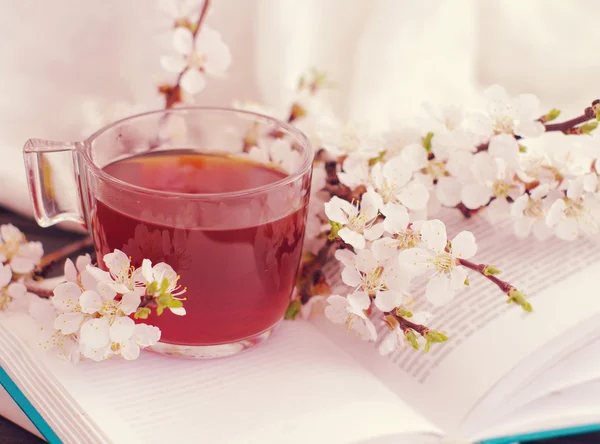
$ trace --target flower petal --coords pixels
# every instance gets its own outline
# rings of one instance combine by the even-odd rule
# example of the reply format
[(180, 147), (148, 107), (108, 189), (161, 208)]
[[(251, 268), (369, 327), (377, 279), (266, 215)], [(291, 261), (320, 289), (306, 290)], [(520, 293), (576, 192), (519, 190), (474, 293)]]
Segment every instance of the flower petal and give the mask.
[(373, 191), (374, 190), (370, 190), (362, 195), (360, 206), (360, 213), (364, 215), (366, 220), (369, 221), (373, 219), (378, 215), (379, 211), (383, 206), (383, 201), (380, 195)]
[(555, 228), (555, 233), (558, 238), (562, 240), (571, 241), (577, 239), (579, 232), (577, 221), (571, 218), (568, 218), (558, 223)]
[(351, 251), (348, 249), (338, 249), (335, 253), (335, 258), (340, 261), (343, 265), (347, 267), (350, 266), (355, 266), (356, 262), (356, 254)]
[[(490, 156), (502, 159), (511, 167), (518, 167), (519, 163), (519, 148), (518, 143), (514, 136), (509, 134), (500, 134), (491, 138), (489, 145), (488, 152)], [(481, 152), (473, 157), (479, 157), (483, 154), (487, 154), (485, 152)]]
[(194, 38), (191, 31), (187, 28), (183, 27), (176, 27), (173, 33), (172, 40), (172, 44), (174, 48), (179, 54), (184, 55), (188, 55), (192, 52), (194, 45)]
[(414, 275), (419, 275), (433, 269), (433, 264), (428, 260), (433, 256), (429, 251), (422, 248), (411, 248), (406, 250), (401, 251), (398, 257), (399, 265), (406, 268), (411, 273)]
[(196, 68), (188, 68), (184, 73), (181, 78), (180, 83), (181, 88), (185, 91), (190, 94), (196, 94), (203, 90), (206, 86), (206, 82), (205, 75)]
[(373, 242), (371, 246), (371, 250), (374, 254), (378, 260), (385, 260), (391, 258), (394, 254), (398, 253), (398, 247), (399, 243), (394, 239), (388, 237), (384, 237)]
[(145, 279), (146, 283), (150, 283), (154, 281), (154, 276), (152, 272), (152, 262), (148, 259), (144, 259), (142, 263), (141, 270), (141, 274), (144, 279)]
[(391, 311), (398, 306), (401, 302), (402, 298), (402, 294), (397, 293), (392, 291), (378, 291), (375, 298), (375, 304), (378, 309), (384, 312), (388, 312)]
[(140, 348), (134, 339), (130, 339), (120, 343), (119, 351), (122, 357), (127, 360), (135, 360), (139, 357), (140, 353)]
[(105, 317), (88, 320), (82, 324), (79, 336), (80, 338), (80, 344), (85, 347), (98, 348), (106, 346), (109, 341), (109, 320)]
[(477, 245), (473, 233), (468, 231), (462, 231), (456, 235), (452, 241), (452, 253), (454, 257), (468, 259), (472, 257), (476, 254), (477, 250)]
[(161, 331), (159, 328), (145, 324), (137, 324), (134, 328), (132, 339), (134, 339), (139, 346), (144, 347), (150, 346), (156, 344), (160, 339), (161, 335)]
[(461, 197), (462, 185), (459, 180), (455, 177), (440, 177), (438, 180), (437, 186), (435, 187), (436, 191), (436, 196), (442, 205), (449, 207), (454, 207), (458, 205), (461, 201)]
[(436, 219), (424, 222), (420, 226), (421, 239), (427, 247), (437, 252), (442, 252), (446, 248), (447, 240), (447, 236), (445, 224), (439, 220)]
[(405, 187), (398, 196), (398, 198), (403, 205), (412, 210), (418, 210), (423, 209), (426, 205), (429, 198), (429, 192), (423, 183), (413, 182)]
[(104, 304), (104, 299), (101, 295), (94, 291), (84, 291), (79, 298), (79, 302), (81, 306), (81, 311), (85, 313), (92, 314), (100, 311)]
[(346, 266), (342, 272), (341, 276), (343, 283), (353, 288), (357, 287), (361, 284), (362, 280), (361, 274), (359, 272), (354, 266)]
[(130, 264), (130, 260), (125, 253), (117, 249), (112, 252), (114, 253), (109, 253), (104, 256), (103, 260), (105, 264), (108, 269), (113, 275), (118, 276), (123, 274), (129, 272)]
[(27, 290), (26, 286), (21, 283), (16, 282), (9, 284), (7, 290), (9, 295), (13, 298), (23, 298), (27, 292)]
[(70, 282), (66, 282), (58, 285), (54, 290), (52, 300), (55, 307), (62, 312), (66, 312), (75, 311), (79, 305), (79, 299), (82, 293), (81, 289), (79, 288), (77, 284)]
[(358, 210), (353, 205), (346, 201), (336, 196), (333, 196), (330, 201), (324, 204), (324, 208), (326, 216), (332, 221), (344, 224), (348, 223), (348, 218), (354, 216), (358, 214)]
[(373, 241), (378, 239), (383, 235), (384, 229), (384, 224), (382, 223), (378, 223), (371, 226), (371, 227), (364, 230), (364, 236), (366, 240)]
[(352, 246), (356, 249), (360, 250), (365, 248), (365, 239), (363, 235), (352, 230), (346, 227), (344, 227), (338, 231), (338, 235), (343, 241)]
[(98, 282), (96, 286), (96, 291), (103, 300), (107, 301), (111, 301), (116, 297), (117, 293), (114, 288), (115, 284), (107, 282)]
[(459, 290), (467, 285), (465, 283), (468, 276), (466, 269), (463, 267), (456, 267), (450, 274), (450, 286), (453, 291)]
[(169, 310), (174, 314), (180, 316), (184, 316), (186, 315), (186, 311), (184, 307), (169, 307)]
[(17, 256), (12, 258), (10, 262), (11, 267), (13, 272), (17, 274), (29, 274), (35, 269), (36, 263), (30, 259), (23, 257)]
[(61, 331), (62, 334), (66, 335), (74, 333), (78, 331), (81, 324), (84, 319), (84, 315), (79, 312), (69, 312), (58, 315), (54, 322), (54, 328)]
[(487, 204), (490, 200), (492, 196), (492, 189), (484, 184), (474, 183), (476, 184), (468, 184), (463, 187), (461, 194), (461, 199), (465, 206), (469, 209), (474, 210), (479, 208)]
[(80, 272), (80, 279), (83, 289), (88, 290), (95, 290), (98, 283), (98, 281), (86, 270), (84, 270)]
[(129, 315), (135, 312), (138, 308), (141, 300), (139, 292), (132, 291), (127, 293), (123, 295), (121, 302), (119, 306), (120, 310), (126, 315)]
[(96, 281), (101, 282), (112, 282), (113, 280), (109, 273), (96, 267), (90, 266), (92, 265), (87, 265), (86, 270), (92, 278), (93, 277)]
[(133, 334), (135, 325), (134, 321), (130, 318), (125, 316), (118, 316), (110, 326), (109, 330), (110, 340), (113, 342), (123, 342), (131, 338)]
[(16, 227), (12, 224), (5, 224), (0, 226), (0, 233), (5, 243), (11, 242), (18, 243), (22, 242), (24, 240), (24, 236), (22, 232)]
[(77, 283), (77, 270), (75, 265), (70, 258), (65, 261), (64, 268), (64, 274), (66, 281), (70, 282)]
[(81, 255), (77, 257), (76, 262), (76, 269), (81, 272), (82, 271), (86, 269), (87, 265), (91, 265), (91, 258), (89, 254), (84, 254), (86, 255)]
[(401, 205), (397, 204), (389, 204), (382, 207), (382, 212), (385, 216), (384, 225), (385, 230), (389, 233), (397, 233), (404, 232), (407, 228), (409, 221), (409, 216), (407, 211), (405, 207)]
[(367, 310), (371, 304), (371, 300), (369, 296), (365, 292), (361, 291), (357, 291), (348, 295), (347, 299), (351, 308), (354, 313), (360, 315), (361, 317), (364, 316), (363, 310)]
[(428, 281), (426, 288), (426, 297), (434, 306), (441, 306), (445, 305), (453, 299), (454, 293), (450, 286), (450, 280), (446, 274), (437, 274)]
[(172, 73), (181, 73), (187, 66), (187, 60), (179, 56), (161, 56), (160, 59), (160, 64), (167, 72)]
[(10, 282), (12, 279), (12, 271), (10, 265), (4, 265), (0, 264), (0, 288), (6, 287)]

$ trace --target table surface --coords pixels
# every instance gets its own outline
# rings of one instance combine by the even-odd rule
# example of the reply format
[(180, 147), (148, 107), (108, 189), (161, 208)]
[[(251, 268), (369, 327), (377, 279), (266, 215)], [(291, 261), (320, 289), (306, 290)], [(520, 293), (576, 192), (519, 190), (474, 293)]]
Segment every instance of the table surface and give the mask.
[[(47, 228), (43, 229), (39, 227), (32, 221), (9, 212), (0, 208), (0, 224), (12, 223), (21, 229), (27, 236), (29, 240), (39, 240), (44, 244), (44, 248), (46, 252), (52, 251), (76, 239), (82, 237), (81, 236), (54, 228)], [(14, 424), (4, 418), (0, 417), (0, 444), (39, 444), (45, 442)], [(591, 433), (589, 434), (538, 441), (539, 444), (600, 444), (600, 433)]]

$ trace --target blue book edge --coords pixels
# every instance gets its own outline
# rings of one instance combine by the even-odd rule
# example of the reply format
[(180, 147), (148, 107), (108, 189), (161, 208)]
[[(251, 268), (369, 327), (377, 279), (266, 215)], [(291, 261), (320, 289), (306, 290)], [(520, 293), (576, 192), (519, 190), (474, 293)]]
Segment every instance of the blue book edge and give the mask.
[[(0, 383), (6, 391), (44, 437), (51, 444), (62, 444), (62, 442), (48, 424), (9, 376), (1, 366), (0, 368)], [(512, 444), (521, 442), (534, 441), (564, 436), (588, 433), (600, 430), (600, 424), (586, 425), (560, 429), (549, 430), (519, 435), (510, 436), (483, 441), (479, 444)]]
[(62, 442), (45, 420), (39, 413), (19, 388), (8, 375), (4, 369), (0, 366), (0, 383), (7, 392), (39, 431), (50, 444), (62, 444)]
[(483, 441), (479, 444), (511, 444), (535, 441), (565, 436), (589, 433), (600, 430), (600, 424), (591, 424), (589, 425), (578, 426), (559, 429), (555, 429), (536, 432), (525, 434), (510, 436)]

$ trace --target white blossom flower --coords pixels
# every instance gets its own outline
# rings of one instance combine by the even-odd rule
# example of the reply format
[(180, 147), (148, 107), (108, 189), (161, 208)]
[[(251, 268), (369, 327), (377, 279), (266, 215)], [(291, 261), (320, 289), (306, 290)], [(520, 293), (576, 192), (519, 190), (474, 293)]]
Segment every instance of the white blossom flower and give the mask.
[(578, 177), (570, 182), (566, 191), (566, 197), (555, 200), (546, 215), (546, 222), (549, 227), (553, 229), (554, 233), (559, 239), (566, 240), (575, 240), (581, 231), (587, 234), (594, 234), (598, 232), (598, 224), (600, 209), (600, 203), (597, 196), (593, 193), (597, 188), (597, 176), (593, 172), (592, 174)]
[(370, 171), (369, 160), (355, 154), (352, 154), (345, 158), (342, 165), (342, 170), (338, 174), (339, 181), (350, 188), (353, 189), (359, 186), (367, 186), (370, 182)]
[(129, 258), (122, 251), (115, 249), (113, 253), (106, 254), (103, 259), (105, 264), (109, 271), (104, 271), (96, 267), (89, 265), (85, 266), (88, 273), (99, 282), (103, 282), (108, 283), (112, 290), (120, 294), (126, 295), (133, 292), (139, 298), (145, 291), (145, 284), (142, 278), (141, 272), (136, 273), (134, 267), (131, 266)]
[(377, 216), (382, 205), (381, 197), (376, 193), (368, 190), (362, 197), (360, 204), (354, 205), (336, 196), (332, 197), (330, 201), (325, 204), (325, 213), (330, 220), (343, 226), (338, 232), (338, 234), (342, 240), (357, 249), (361, 249), (365, 248), (366, 242), (378, 239), (383, 233), (384, 229), (382, 223), (376, 223)]
[(254, 146), (249, 150), (248, 155), (251, 159), (264, 164), (272, 163), (278, 166), (287, 173), (291, 173), (297, 170), (300, 166), (302, 162), (302, 157), (299, 151), (295, 150), (289, 140), (280, 138), (270, 138), (259, 141), (259, 146)]
[[(82, 294), (82, 290), (76, 283), (70, 282), (66, 282), (57, 286), (54, 290), (54, 295), (51, 299), (54, 306), (58, 313), (53, 327), (65, 335), (72, 334), (78, 332), (83, 322), (90, 317), (83, 311), (79, 301)], [(96, 292), (89, 291), (91, 294)]]
[(89, 254), (77, 256), (75, 265), (70, 258), (66, 260), (64, 266), (64, 274), (66, 282), (72, 282), (80, 286), (85, 290), (95, 290), (98, 281), (87, 271), (87, 266), (92, 264), (91, 258)]
[(6, 264), (7, 265), (0, 264), (0, 310), (6, 310), (10, 304), (10, 309), (14, 311), (18, 310), (27, 309), (32, 296), (36, 296), (26, 291), (28, 290), (22, 282), (12, 282), (13, 278), (13, 274), (10, 265)]
[(423, 246), (401, 251), (399, 258), (401, 266), (406, 266), (413, 274), (418, 275), (426, 273), (430, 275), (426, 288), (426, 297), (433, 305), (444, 305), (452, 299), (457, 290), (464, 287), (467, 276), (466, 270), (458, 264), (457, 259), (468, 259), (476, 253), (477, 247), (473, 234), (466, 231), (461, 232), (451, 241), (451, 248), (447, 251), (447, 237), (445, 225), (440, 220), (424, 221), (420, 227), (420, 232)]
[(540, 117), (540, 103), (538, 98), (531, 94), (522, 94), (514, 98), (510, 98), (504, 89), (498, 85), (493, 85), (487, 89), (484, 93), (488, 100), (487, 114), (478, 114), (471, 117), (471, 125), (475, 131), (481, 134), (487, 135), (504, 133), (509, 134), (514, 134), (525, 137), (539, 137), (545, 130), (544, 124), (536, 120)]
[[(103, 360), (115, 355), (119, 355), (128, 360), (134, 360), (138, 358), (140, 353), (140, 349), (156, 344), (160, 340), (161, 332), (159, 328), (145, 324), (135, 324), (131, 330), (131, 336), (110, 342), (98, 348), (94, 348), (87, 346), (83, 346), (83, 355), (87, 358), (97, 361)], [(130, 331), (129, 329), (123, 329), (123, 338), (126, 334), (125, 331)]]
[(328, 304), (324, 311), (327, 318), (334, 323), (339, 324), (346, 324), (349, 330), (354, 330), (363, 340), (375, 340), (377, 337), (377, 333), (373, 324), (366, 314), (366, 310), (368, 310), (371, 304), (369, 296), (363, 292), (356, 292), (345, 297), (338, 295), (329, 296), (327, 299)]
[[(157, 288), (164, 292), (169, 293), (175, 297), (184, 293), (186, 290), (181, 288), (178, 282), (179, 277), (172, 267), (165, 263), (164, 262), (158, 263), (153, 266), (150, 260), (144, 259), (142, 263), (141, 272), (142, 276), (146, 282), (146, 289), (148, 290), (150, 284), (155, 283)], [(185, 308), (181, 307), (169, 307), (170, 311), (175, 314), (181, 316), (186, 314)], [(167, 283), (166, 287), (164, 286), (163, 282)], [(160, 292), (157, 290), (156, 295)]]
[(79, 300), (80, 309), (82, 313), (93, 315), (92, 319), (88, 319), (81, 325), (80, 334), (80, 343), (85, 347), (93, 349), (99, 349), (108, 345), (125, 342), (132, 337), (135, 325), (133, 320), (128, 317), (136, 311), (140, 303), (140, 297), (134, 292), (129, 292), (123, 295), (120, 301), (115, 299), (117, 294), (108, 282), (98, 282), (97, 291), (86, 291), (81, 294)]
[(404, 207), (398, 205), (389, 209), (383, 223), (386, 232), (391, 234), (391, 237), (385, 236), (373, 242), (371, 248), (375, 256), (379, 259), (387, 259), (398, 253), (399, 250), (416, 247), (420, 242), (420, 235), (417, 228), (419, 224), (411, 224), (409, 227), (409, 215)]
[(183, 73), (179, 84), (183, 90), (190, 94), (196, 94), (204, 89), (206, 82), (205, 75), (223, 76), (231, 62), (231, 55), (228, 47), (222, 40), (221, 36), (216, 30), (203, 26), (195, 38), (190, 30), (184, 27), (176, 27), (173, 33), (173, 46), (177, 54), (172, 56), (163, 56), (160, 63), (170, 73)]
[(59, 358), (76, 363), (80, 361), (80, 353), (78, 341), (76, 335), (72, 334), (65, 335), (59, 330), (55, 328), (55, 325), (58, 314), (53, 304), (46, 300), (36, 298), (29, 304), (29, 312), (31, 316), (37, 323), (38, 329), (35, 333), (34, 340), (39, 347), (46, 351), (54, 352)]
[(491, 218), (495, 217), (498, 219), (503, 216), (508, 216), (509, 208), (506, 198), (516, 199), (521, 196), (524, 190), (523, 184), (514, 180), (514, 174), (501, 159), (496, 159), (486, 152), (480, 152), (473, 156), (472, 170), (475, 183), (465, 184), (462, 190), (461, 199), (465, 206), (470, 209), (477, 209), (490, 203), (490, 200), (494, 199), (488, 210)]
[[(372, 180), (375, 190), (381, 197), (385, 205), (396, 204), (400, 204), (412, 210), (418, 210), (425, 207), (429, 198), (429, 193), (425, 185), (416, 181), (411, 181), (413, 171), (407, 163), (403, 160), (402, 156), (398, 156), (383, 163), (379, 162), (374, 165), (371, 170)], [(381, 210), (385, 215), (385, 207)]]
[(43, 255), (43, 248), (41, 242), (27, 242), (23, 233), (11, 223), (0, 226), (0, 263), (9, 263), (13, 272), (17, 274), (27, 274), (32, 272), (39, 263)]
[[(380, 344), (379, 349), (380, 354), (385, 356), (399, 349), (405, 349), (407, 342), (404, 331), (400, 328), (394, 328), (383, 340)], [(433, 314), (426, 312), (418, 312), (413, 314), (410, 320), (415, 323), (425, 325), (433, 318)], [(423, 340), (421, 336), (417, 336)]]
[(372, 133), (367, 127), (356, 122), (350, 122), (344, 126), (334, 119), (327, 116), (320, 121), (316, 131), (321, 142), (322, 147), (330, 154), (335, 157), (339, 157), (353, 154), (368, 159), (377, 158), (384, 150), (382, 135)]
[(392, 310), (403, 303), (405, 299), (404, 293), (408, 286), (410, 277), (407, 273), (403, 273), (396, 261), (383, 259), (379, 259), (368, 249), (358, 251), (354, 260), (343, 269), (341, 276), (343, 282), (357, 291), (363, 292), (369, 296), (375, 298), (375, 304), (379, 310), (386, 312)]
[(548, 194), (551, 187), (547, 184), (541, 184), (535, 188), (528, 194), (524, 194), (516, 199), (511, 207), (511, 215), (514, 221), (514, 231), (516, 236), (520, 238), (525, 238), (532, 232), (537, 239), (544, 240), (551, 236), (552, 232), (546, 224), (545, 219), (548, 208), (544, 199)]

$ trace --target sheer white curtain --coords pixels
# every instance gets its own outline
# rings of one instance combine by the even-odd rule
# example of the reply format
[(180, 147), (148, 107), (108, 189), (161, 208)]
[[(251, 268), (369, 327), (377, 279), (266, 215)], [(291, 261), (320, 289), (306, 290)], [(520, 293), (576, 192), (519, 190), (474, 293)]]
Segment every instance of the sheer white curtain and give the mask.
[[(220, 31), (232, 50), (233, 61), (228, 78), (209, 81), (208, 88), (197, 97), (197, 103), (228, 105), (235, 99), (261, 100), (276, 106), (284, 103), (300, 74), (312, 67), (327, 71), (337, 87), (324, 93), (341, 118), (367, 120), (375, 127), (386, 127), (390, 121), (401, 122), (420, 111), (421, 101), (475, 103), (487, 84), (501, 83), (511, 92), (532, 92), (542, 97), (543, 104), (577, 112), (599, 94), (600, 58), (596, 48), (600, 3), (595, 0), (458, 0), (448, 1), (378, 0), (215, 0), (207, 23)], [(149, 109), (162, 106), (154, 85), (162, 72), (157, 59), (168, 47), (168, 19), (151, 0), (107, 0), (101, 1), (57, 0), (48, 3), (38, 0), (0, 0), (0, 203), (25, 213), (30, 213), (20, 150), (26, 138), (35, 137), (63, 140), (80, 139), (84, 122), (80, 105), (90, 97), (105, 103), (121, 100)]]

